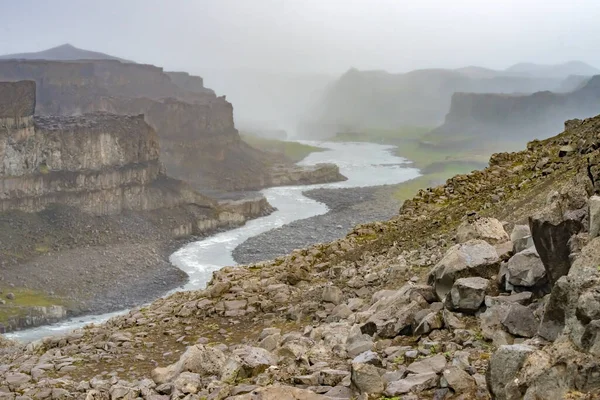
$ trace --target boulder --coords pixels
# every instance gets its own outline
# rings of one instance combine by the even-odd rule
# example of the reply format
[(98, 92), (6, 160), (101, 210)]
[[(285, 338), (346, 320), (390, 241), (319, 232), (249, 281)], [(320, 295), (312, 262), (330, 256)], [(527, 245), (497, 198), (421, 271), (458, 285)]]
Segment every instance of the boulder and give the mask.
[(433, 330), (440, 329), (444, 326), (444, 320), (440, 311), (437, 311), (429, 313), (423, 318), (421, 320), (413, 331), (413, 335), (424, 335), (429, 333)]
[(490, 278), (498, 274), (500, 266), (500, 260), (496, 250), (493, 246), (482, 240), (470, 240), (468, 242), (456, 245), (450, 248), (438, 264), (434, 267), (429, 276), (429, 284), (433, 286), (439, 299), (443, 300), (451, 289), (454, 283), (457, 279), (469, 277), (475, 277)]
[(456, 237), (458, 243), (464, 243), (473, 239), (480, 239), (492, 244), (503, 243), (509, 241), (509, 237), (500, 221), (494, 218), (478, 218), (473, 221), (465, 221), (458, 227)]
[(465, 312), (474, 312), (478, 310), (484, 302), (489, 285), (489, 281), (486, 279), (478, 277), (472, 277), (470, 278), (462, 278), (455, 281), (453, 286), (448, 295), (447, 304), (450, 309)]
[(489, 390), (494, 399), (505, 400), (516, 398), (509, 395), (507, 391), (507, 387), (514, 379), (523, 365), (527, 357), (536, 350), (528, 345), (515, 344), (517, 345), (505, 345), (500, 347), (492, 356), (487, 370), (486, 381)]
[(331, 400), (324, 396), (320, 395), (308, 390), (287, 386), (268, 386), (256, 389), (249, 393), (241, 395), (230, 397), (227, 399), (234, 400), (284, 400), (282, 399), (291, 400)]
[(534, 245), (533, 240), (531, 236), (531, 231), (528, 225), (515, 225), (510, 235), (510, 239), (513, 245), (513, 251), (515, 254), (520, 252)]
[(506, 278), (509, 283), (514, 286), (531, 287), (541, 284), (546, 276), (546, 271), (542, 262), (534, 246), (516, 254), (507, 261), (507, 274)]
[(501, 322), (508, 332), (516, 336), (532, 338), (537, 333), (539, 322), (535, 317), (533, 311), (528, 307), (513, 302), (509, 307), (504, 318)]
[(443, 377), (446, 381), (449, 387), (453, 389), (455, 393), (459, 394), (466, 393), (471, 393), (475, 391), (477, 386), (474, 378), (462, 369), (456, 366), (452, 366), (447, 368), (443, 372)]
[(410, 373), (418, 374), (437, 373), (435, 374), (442, 372), (446, 365), (446, 360), (445, 355), (439, 354), (434, 356), (423, 359), (412, 363), (408, 366), (407, 371)]
[(422, 374), (410, 375), (403, 379), (389, 383), (385, 390), (385, 394), (388, 396), (396, 396), (408, 393), (410, 392), (417, 393), (436, 387), (439, 382), (439, 376), (435, 373), (426, 373)]
[(183, 372), (190, 372), (197, 373), (202, 376), (219, 376), (224, 365), (226, 358), (222, 351), (215, 347), (210, 347), (199, 344), (189, 347), (177, 362), (166, 367), (154, 369), (151, 374), (153, 380), (159, 385), (171, 381)]
[(600, 233), (600, 196), (594, 195), (589, 198), (588, 203), (589, 211), (588, 209), (589, 217), (589, 232), (590, 238), (596, 238)]
[(588, 211), (580, 208), (585, 206), (586, 200), (582, 200), (578, 188), (572, 188), (572, 193), (565, 193), (559, 194), (555, 192), (550, 194), (547, 202), (547, 206), (529, 218), (529, 224), (536, 249), (543, 263), (550, 284), (554, 285), (560, 277), (567, 275), (571, 266), (569, 241), (572, 236), (584, 230), (583, 221)]
[(358, 363), (353, 363), (351, 373), (351, 381), (360, 393), (375, 394), (383, 393), (384, 388), (384, 383), (380, 375), (378, 368), (370, 364)]
[(343, 301), (343, 295), (342, 290), (335, 286), (327, 286), (323, 289), (322, 296), (322, 300), (325, 302), (334, 303), (332, 304), (338, 305), (342, 303)]

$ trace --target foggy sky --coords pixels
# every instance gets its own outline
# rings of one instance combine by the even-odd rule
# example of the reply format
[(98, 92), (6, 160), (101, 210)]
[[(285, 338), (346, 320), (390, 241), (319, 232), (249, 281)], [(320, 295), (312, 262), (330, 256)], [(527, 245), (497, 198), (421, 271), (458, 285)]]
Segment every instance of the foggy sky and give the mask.
[(0, 54), (37, 51), (69, 42), (77, 47), (103, 52), (136, 61), (163, 66), (167, 69), (193, 70), (220, 68), (234, 69), (241, 68), (338, 74), (352, 67), (400, 72), (418, 68), (478, 65), (493, 68), (504, 68), (517, 62), (557, 63), (577, 59), (600, 67), (600, 3), (596, 0), (563, 1), (547, 0), (412, 0), (118, 0), (87, 1), (77, 0), (0, 0)]

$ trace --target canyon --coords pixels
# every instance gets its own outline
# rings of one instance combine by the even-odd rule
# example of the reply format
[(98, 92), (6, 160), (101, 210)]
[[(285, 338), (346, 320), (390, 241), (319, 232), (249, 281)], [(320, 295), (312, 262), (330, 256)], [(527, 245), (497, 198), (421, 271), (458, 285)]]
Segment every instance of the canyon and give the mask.
[[(83, 311), (82, 301), (98, 302), (95, 298), (107, 290), (95, 285), (106, 275), (115, 280), (114, 287), (122, 291), (128, 285), (136, 284), (132, 277), (126, 278), (136, 267), (121, 270), (122, 265), (133, 262), (124, 255), (107, 266), (101, 257), (85, 257), (86, 248), (107, 248), (117, 254), (120, 245), (127, 252), (135, 243), (148, 249), (147, 260), (142, 256), (136, 259), (149, 269), (147, 279), (153, 279), (165, 269), (175, 271), (172, 276), (156, 285), (164, 290), (185, 280), (175, 267), (168, 267), (166, 242), (192, 235), (203, 235), (242, 224), (248, 219), (267, 214), (273, 210), (264, 198), (255, 196), (241, 201), (217, 201), (199, 193), (187, 183), (168, 176), (160, 159), (159, 141), (156, 132), (144, 119), (144, 115), (121, 115), (100, 113), (65, 116), (34, 115), (36, 104), (36, 83), (32, 81), (0, 82), (0, 252), (3, 271), (3, 287), (26, 288), (44, 293), (51, 291), (59, 297), (55, 300), (62, 304), (70, 302), (69, 311)], [(56, 320), (57, 313), (51, 313), (48, 321), (30, 316), (40, 307), (23, 305), (11, 308), (10, 304), (2, 306), (4, 312), (15, 316), (6, 320), (4, 330)], [(79, 282), (72, 269), (77, 269), (77, 257), (89, 258), (88, 269), (97, 268), (95, 278)], [(100, 308), (117, 306), (122, 296), (115, 289), (114, 298)], [(105, 304), (112, 295), (104, 293)], [(86, 293), (80, 297), (75, 292)]]
[(40, 115), (75, 115), (96, 112), (106, 112), (125, 115), (144, 114), (146, 120), (157, 132), (160, 145), (161, 159), (170, 175), (188, 182), (198, 190), (213, 190), (228, 191), (253, 190), (276, 185), (279, 179), (272, 174), (274, 169), (278, 177), (286, 167), (293, 169), (293, 175), (304, 181), (325, 182), (343, 179), (334, 166), (325, 166), (321, 169), (302, 172), (292, 165), (250, 146), (242, 141), (234, 124), (232, 105), (222, 96), (216, 96), (213, 91), (204, 87), (202, 78), (183, 73), (165, 73), (160, 67), (109, 60), (50, 61), (46, 60), (10, 60), (0, 60), (0, 81), (33, 80), (37, 82), (37, 102), (36, 113)]

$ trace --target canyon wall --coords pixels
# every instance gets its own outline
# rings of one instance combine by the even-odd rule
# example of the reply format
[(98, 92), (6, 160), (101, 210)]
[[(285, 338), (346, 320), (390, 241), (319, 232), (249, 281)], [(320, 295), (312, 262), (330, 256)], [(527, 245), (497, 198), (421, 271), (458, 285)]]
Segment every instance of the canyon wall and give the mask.
[(523, 142), (536, 138), (544, 138), (553, 133), (561, 131), (565, 120), (576, 118), (586, 118), (597, 114), (600, 110), (600, 75), (590, 78), (576, 90), (568, 93), (556, 93), (547, 91), (539, 92), (528, 95), (514, 95), (466, 93), (455, 93), (452, 98), (450, 110), (446, 117), (444, 124), (434, 130), (431, 135), (442, 137), (458, 136), (466, 138), (465, 145), (476, 144), (477, 139), (485, 141), (518, 141)]
[(0, 80), (11, 81), (29, 79), (37, 81), (37, 103), (36, 113), (42, 115), (73, 115), (101, 111), (119, 114), (144, 114), (148, 123), (157, 131), (161, 150), (161, 159), (170, 175), (190, 182), (198, 189), (211, 189), (234, 190), (263, 187), (269, 183), (269, 168), (271, 161), (268, 155), (249, 146), (242, 142), (233, 122), (233, 106), (223, 97), (217, 97), (212, 90), (204, 88), (202, 78), (191, 76), (185, 73), (165, 73), (161, 68), (149, 65), (128, 64), (110, 60), (61, 62), (49, 61), (22, 61), (8, 60), (0, 62)]

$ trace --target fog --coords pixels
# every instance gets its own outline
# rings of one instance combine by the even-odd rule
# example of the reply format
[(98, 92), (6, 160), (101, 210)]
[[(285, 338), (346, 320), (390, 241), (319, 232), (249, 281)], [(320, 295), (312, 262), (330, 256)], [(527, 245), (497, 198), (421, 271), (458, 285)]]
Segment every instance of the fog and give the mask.
[(279, 128), (293, 126), (308, 109), (314, 108), (326, 87), (351, 67), (361, 70), (383, 70), (396, 73), (425, 68), (455, 68), (474, 65), (501, 70), (515, 63), (526, 61), (551, 64), (575, 59), (600, 66), (600, 27), (597, 23), (600, 12), (600, 3), (593, 1), (508, 0), (484, 2), (477, 0), (426, 0), (414, 1), (392, 0), (194, 0), (141, 0), (89, 2), (66, 0), (43, 2), (32, 0), (0, 0), (3, 21), (0, 27), (0, 54), (37, 51), (67, 43), (86, 49), (99, 51), (138, 62), (162, 66), (168, 70), (183, 70), (204, 76), (207, 84), (221, 95), (226, 94), (236, 108), (236, 120), (249, 125), (276, 122)]

